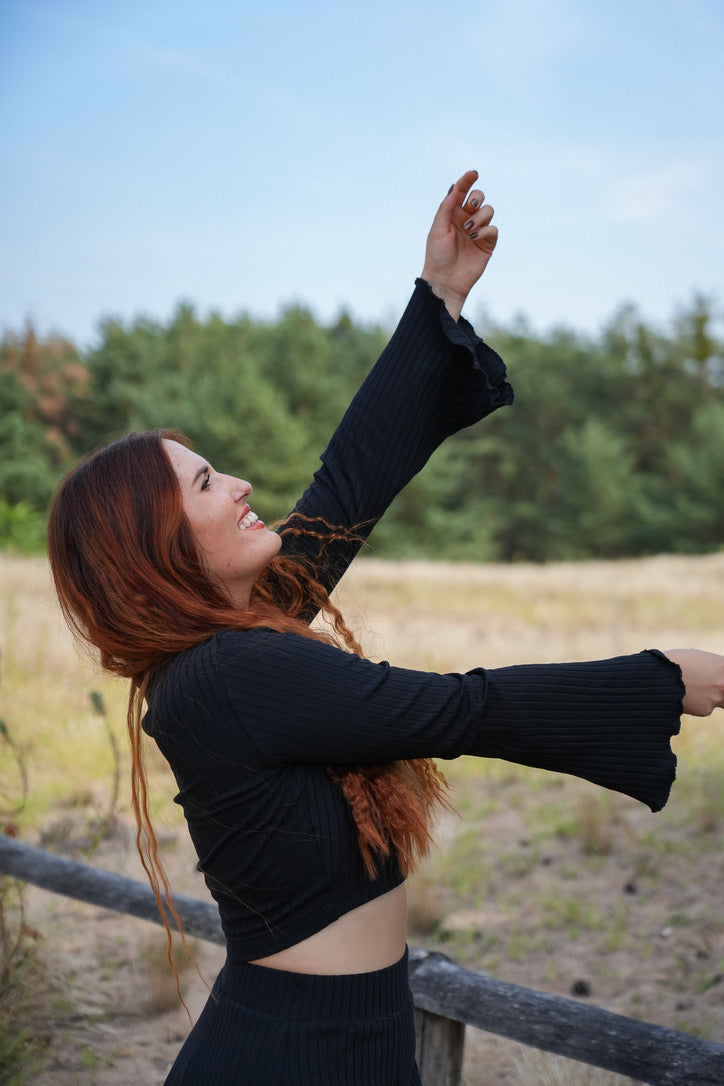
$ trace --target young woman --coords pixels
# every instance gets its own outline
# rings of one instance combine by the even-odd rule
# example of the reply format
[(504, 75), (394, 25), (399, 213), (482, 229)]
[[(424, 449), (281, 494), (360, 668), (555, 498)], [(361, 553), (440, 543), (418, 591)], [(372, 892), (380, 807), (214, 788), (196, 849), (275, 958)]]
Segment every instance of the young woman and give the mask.
[(683, 711), (705, 716), (724, 699), (724, 658), (696, 650), (656, 651), (594, 663), (523, 666), (443, 676), (367, 661), (328, 595), (387, 506), (447, 436), (513, 400), (502, 361), (459, 316), (463, 303), (493, 253), (498, 234), (472, 171), (457, 181), (441, 204), (429, 234), (422, 277), (392, 339), (346, 412), (307, 491), (278, 533), (269, 530), (250, 507), (251, 484), (218, 472), (178, 434), (164, 431), (130, 435), (96, 454), (68, 475), (55, 497), (49, 524), (49, 555), (61, 605), (75, 632), (98, 648), (103, 666), (130, 679), (129, 724), (133, 754), (133, 802), (139, 826), (139, 848), (160, 903), (165, 885), (147, 812), (140, 729), (153, 737), (173, 769), (201, 870), (218, 905), (228, 945), (227, 960), (204, 1010), (169, 1074), (167, 1084), (278, 1086), (408, 1086), (419, 1082), (414, 1055), (413, 1008), (407, 979), (405, 876), (429, 847), (436, 806), (445, 802), (445, 783), (431, 759), (474, 754), (568, 772), (635, 797), (657, 810), (666, 802), (676, 767), (669, 743)]

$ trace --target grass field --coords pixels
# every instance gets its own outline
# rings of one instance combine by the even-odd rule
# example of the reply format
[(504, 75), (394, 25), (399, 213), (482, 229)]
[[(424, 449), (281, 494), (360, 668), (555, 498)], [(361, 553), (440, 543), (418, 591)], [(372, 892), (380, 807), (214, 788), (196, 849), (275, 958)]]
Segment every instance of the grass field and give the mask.
[[(587, 991), (593, 1004), (724, 1042), (724, 847), (724, 718), (724, 712), (706, 720), (687, 720), (675, 743), (681, 769), (669, 805), (656, 817), (636, 803), (575, 780), (500, 763), (466, 759), (445, 766), (454, 784), (457, 813), (440, 826), (440, 848), (411, 885), (411, 942), (436, 947), (459, 961), (518, 984), (563, 994)], [(532, 566), (359, 562), (344, 580), (338, 599), (370, 656), (410, 667), (443, 671), (526, 662), (597, 658), (651, 647), (698, 646), (724, 653), (724, 554), (704, 557)], [(102, 675), (75, 647), (57, 612), (44, 560), (0, 556), (0, 712), (12, 744), (0, 744), (0, 788), (5, 819), (26, 839), (135, 874), (127, 793), (128, 767), (124, 731), (126, 685)], [(91, 1038), (72, 1025), (73, 998), (43, 1013), (67, 1046), (61, 1056), (54, 1041), (46, 1051), (43, 1084), (147, 1081), (137, 1062), (144, 1045), (126, 1037), (122, 1046)], [(614, 1078), (579, 1069), (570, 1077), (552, 1061), (506, 1049), (469, 1031), (467, 1082), (614, 1083)], [(168, 862), (174, 885), (187, 892), (192, 864), (169, 772), (152, 756), (152, 792), (157, 829), (169, 843)], [(116, 1021), (104, 985), (120, 983), (113, 961), (143, 962), (143, 993), (159, 969), (152, 950), (135, 953), (123, 928), (124, 954), (110, 948), (107, 927), (85, 960), (84, 997), (90, 980), (104, 1023)], [(34, 893), (26, 920), (42, 934), (35, 957), (59, 963), (62, 947), (61, 905)], [(23, 792), (23, 772), (28, 780), (24, 809), (12, 812)], [(168, 1029), (171, 1051), (184, 1027)], [(105, 716), (91, 700), (91, 691), (101, 693)], [(483, 1062), (497, 1077), (477, 1078)], [(156, 998), (157, 1014), (175, 1015)], [(57, 1067), (71, 1067), (73, 1077), (63, 1078)]]

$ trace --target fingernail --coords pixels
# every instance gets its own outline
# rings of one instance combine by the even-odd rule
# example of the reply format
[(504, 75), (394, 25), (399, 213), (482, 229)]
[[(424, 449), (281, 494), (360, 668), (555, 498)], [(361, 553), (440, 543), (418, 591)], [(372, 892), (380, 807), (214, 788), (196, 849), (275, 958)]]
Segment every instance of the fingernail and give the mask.
[(476, 230), (476, 232), (469, 234), (470, 240), (474, 240), (478, 238), (478, 233)]
[(452, 193), (454, 186), (455, 185), (451, 185), (448, 191), (448, 196)]
[(470, 230), (475, 226), (474, 221), (475, 220), (471, 219), (464, 224), (464, 229), (466, 230)]
[(473, 208), (477, 208), (479, 204), (479, 200), (476, 198), (472, 198), (469, 203), (469, 206)]

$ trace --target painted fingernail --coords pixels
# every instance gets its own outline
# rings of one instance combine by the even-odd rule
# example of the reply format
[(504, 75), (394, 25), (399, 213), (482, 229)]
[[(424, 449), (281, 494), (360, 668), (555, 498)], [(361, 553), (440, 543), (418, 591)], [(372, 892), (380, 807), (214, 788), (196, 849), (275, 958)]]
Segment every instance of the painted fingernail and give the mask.
[(474, 226), (475, 224), (473, 219), (469, 219), (464, 225), (464, 229), (467, 230), (471, 230)]
[(448, 196), (452, 193), (454, 186), (455, 185), (451, 185), (448, 191)]
[(478, 233), (477, 231), (469, 234), (470, 240), (474, 240), (478, 238)]
[(472, 198), (469, 202), (469, 206), (472, 208), (477, 208), (479, 204), (479, 200), (476, 198)]

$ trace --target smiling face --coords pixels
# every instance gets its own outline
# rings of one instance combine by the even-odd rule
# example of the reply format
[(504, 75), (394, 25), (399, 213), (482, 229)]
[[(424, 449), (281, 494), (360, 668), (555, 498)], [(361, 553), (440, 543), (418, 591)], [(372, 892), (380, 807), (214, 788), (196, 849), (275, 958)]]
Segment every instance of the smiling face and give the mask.
[(197, 543), (203, 555), (208, 571), (225, 584), (234, 603), (243, 608), (248, 606), (252, 586), (258, 575), (281, 548), (281, 537), (267, 528), (246, 503), (253, 487), (246, 481), (218, 473), (200, 456), (176, 441), (164, 439), (163, 446), (178, 479), (185, 513)]

